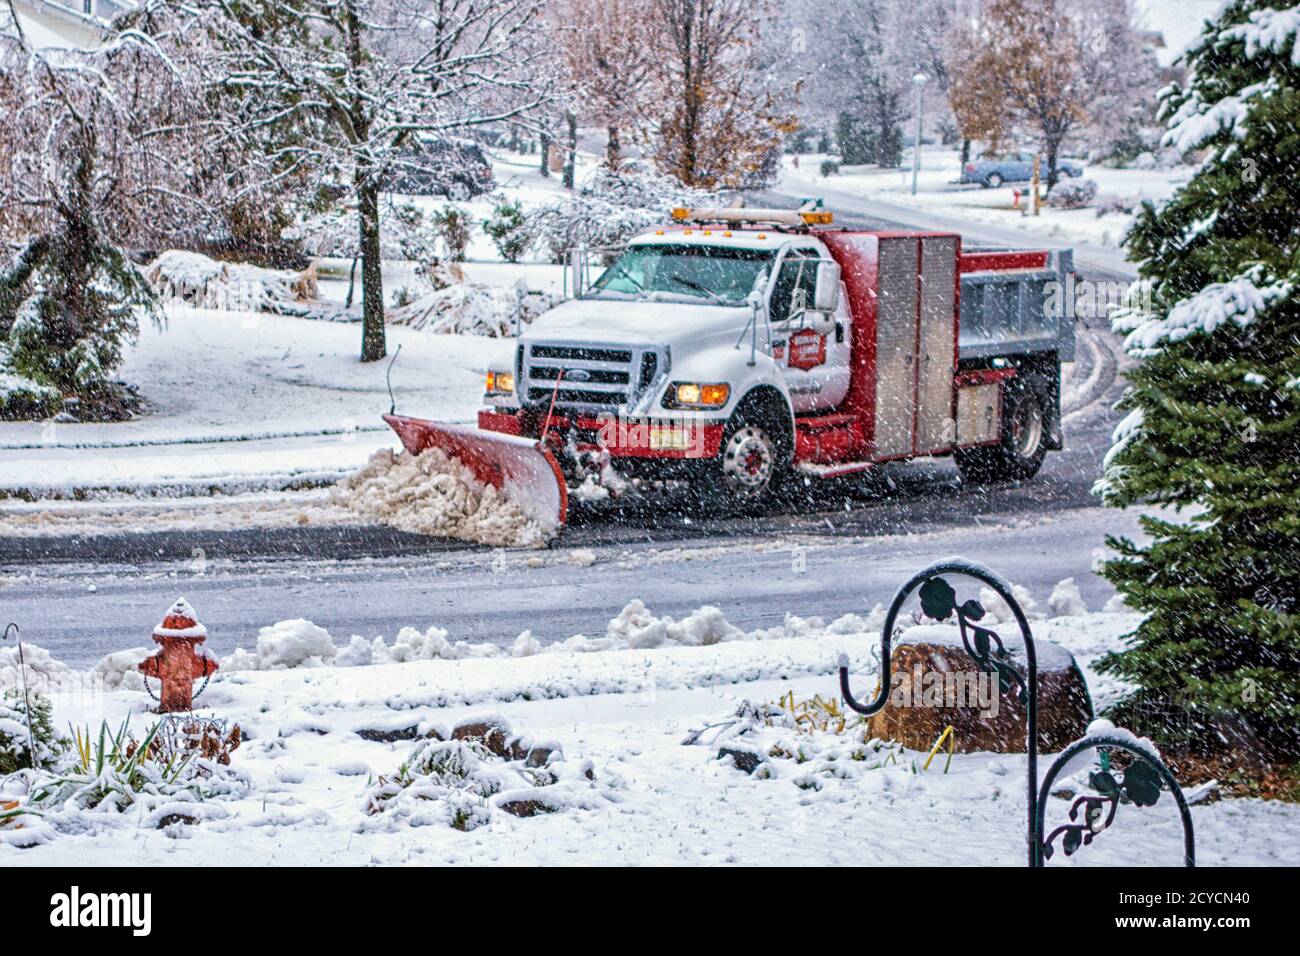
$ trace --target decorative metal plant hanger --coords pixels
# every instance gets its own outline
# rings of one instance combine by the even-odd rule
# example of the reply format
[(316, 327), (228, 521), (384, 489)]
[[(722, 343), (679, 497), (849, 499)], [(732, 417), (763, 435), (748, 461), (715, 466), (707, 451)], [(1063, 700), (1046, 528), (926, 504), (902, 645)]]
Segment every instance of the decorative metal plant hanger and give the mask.
[[(1175, 777), (1155, 752), (1124, 731), (1087, 734), (1069, 745), (1052, 762), (1042, 782), (1038, 784), (1038, 670), (1035, 645), (1028, 620), (1005, 580), (983, 565), (954, 557), (928, 566), (906, 581), (894, 595), (881, 631), (881, 669), (878, 691), (871, 702), (861, 703), (851, 691), (847, 656), (841, 656), (839, 664), (840, 689), (847, 707), (864, 716), (873, 716), (887, 705), (891, 688), (891, 647), (896, 619), (907, 599), (918, 590), (923, 613), (939, 622), (955, 615), (963, 647), (983, 670), (997, 676), (1001, 693), (1015, 688), (1026, 713), (1027, 801), (1026, 836), (1029, 868), (1041, 867), (1054, 855), (1058, 838), (1065, 856), (1070, 856), (1113, 823), (1120, 803), (1141, 807), (1154, 805), (1163, 789), (1170, 790), (1179, 811), (1183, 833), (1185, 867), (1195, 866), (1194, 833), (1188, 805)], [(1009, 606), (1021, 633), (1026, 664), (1023, 677), (996, 631), (977, 623), (984, 615), (984, 609), (974, 598), (959, 604), (954, 588), (944, 579), (944, 575), (959, 575), (977, 580), (995, 592)], [(1044, 837), (1046, 812), (1053, 783), (1074, 757), (1092, 748), (1100, 752), (1101, 771), (1090, 773), (1089, 783), (1097, 793), (1075, 797), (1068, 812), (1069, 821)], [(1117, 779), (1111, 768), (1110, 755), (1118, 750), (1133, 758)]]

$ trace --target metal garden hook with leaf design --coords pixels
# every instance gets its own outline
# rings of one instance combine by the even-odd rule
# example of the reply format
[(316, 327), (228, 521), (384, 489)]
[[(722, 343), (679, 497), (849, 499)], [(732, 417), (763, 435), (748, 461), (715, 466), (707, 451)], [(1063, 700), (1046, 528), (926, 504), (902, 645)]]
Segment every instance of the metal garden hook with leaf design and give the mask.
[(1018, 699), (1023, 706), (1028, 696), (1025, 681), (1015, 667), (1001, 637), (996, 631), (975, 623), (985, 616), (985, 609), (977, 600), (971, 599), (959, 604), (954, 588), (941, 577), (936, 576), (927, 579), (919, 588), (919, 597), (923, 613), (931, 619), (941, 621), (955, 615), (963, 645), (967, 652), (984, 670), (997, 675), (1001, 693), (1007, 693), (1014, 685), (1018, 690)]
[[(1093, 837), (1111, 825), (1121, 802), (1144, 808), (1155, 804), (1164, 788), (1173, 793), (1182, 817), (1185, 865), (1194, 866), (1194, 837), (1187, 803), (1173, 775), (1154, 753), (1120, 734), (1090, 734), (1069, 745), (1053, 762), (1040, 789), (1037, 783), (1038, 743), (1038, 673), (1037, 654), (1029, 622), (1006, 580), (981, 564), (953, 557), (928, 566), (908, 579), (895, 593), (881, 630), (880, 677), (876, 696), (863, 704), (852, 694), (847, 656), (841, 655), (839, 666), (840, 688), (847, 706), (861, 715), (872, 716), (886, 707), (891, 687), (891, 649), (897, 617), (908, 598), (917, 591), (923, 614), (939, 622), (955, 616), (964, 649), (987, 672), (996, 674), (1003, 694), (1014, 688), (1026, 712), (1027, 801), (1028, 805), (1026, 840), (1029, 867), (1041, 867), (1054, 853), (1054, 842), (1059, 838), (1066, 856), (1091, 843)], [(1069, 811), (1070, 823), (1056, 828), (1045, 840), (1043, 836), (1051, 784), (1071, 759), (1091, 747), (1102, 750), (1102, 770), (1089, 779), (1097, 793), (1076, 798)], [(1008, 605), (1023, 639), (1025, 663), (1023, 676), (997, 631), (978, 623), (985, 615), (985, 608), (973, 598), (961, 603), (954, 588), (943, 577), (956, 574), (984, 583)], [(1136, 757), (1118, 780), (1110, 770), (1107, 751), (1122, 750)]]
[[(1050, 859), (1055, 853), (1058, 837), (1064, 856), (1071, 856), (1112, 825), (1121, 804), (1143, 809), (1156, 805), (1165, 789), (1172, 794), (1179, 812), (1184, 838), (1184, 865), (1195, 866), (1194, 834), (1189, 808), (1179, 785), (1165, 764), (1153, 753), (1119, 732), (1089, 734), (1067, 747), (1050, 766), (1039, 791), (1035, 830), (1042, 860)], [(1052, 786), (1061, 772), (1076, 755), (1095, 748), (1100, 754), (1101, 769), (1089, 773), (1089, 785), (1096, 793), (1075, 797), (1068, 812), (1069, 822), (1057, 827), (1044, 837), (1046, 809)], [(1123, 751), (1134, 758), (1117, 778), (1109, 756), (1115, 751)]]

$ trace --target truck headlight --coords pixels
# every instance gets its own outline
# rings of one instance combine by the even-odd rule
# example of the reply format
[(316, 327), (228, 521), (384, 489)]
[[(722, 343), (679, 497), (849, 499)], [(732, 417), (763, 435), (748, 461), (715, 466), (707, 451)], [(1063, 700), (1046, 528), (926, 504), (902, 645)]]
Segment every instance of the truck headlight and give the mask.
[(670, 385), (665, 395), (664, 405), (668, 408), (691, 408), (716, 409), (725, 406), (729, 398), (730, 388), (726, 383), (677, 382)]
[(509, 395), (514, 393), (514, 375), (510, 372), (488, 371), (486, 378), (486, 394), (491, 395)]

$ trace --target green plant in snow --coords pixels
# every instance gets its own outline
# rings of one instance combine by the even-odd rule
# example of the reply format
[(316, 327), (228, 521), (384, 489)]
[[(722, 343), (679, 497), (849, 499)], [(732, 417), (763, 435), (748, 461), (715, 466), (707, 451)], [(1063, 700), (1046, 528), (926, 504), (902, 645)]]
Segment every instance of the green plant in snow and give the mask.
[[(27, 706), (21, 691), (7, 690), (0, 697), (0, 776), (11, 774), (18, 770), (32, 768), (39, 769), (52, 767), (70, 744), (69, 740), (57, 737), (52, 722), (52, 705), (48, 698), (39, 694), (31, 694), (30, 744), (29, 742)], [(33, 761), (31, 749), (33, 744), (37, 755)]]
[(498, 203), (494, 208), (492, 217), (483, 222), (484, 231), (493, 241), (495, 248), (504, 260), (511, 263), (518, 262), (528, 247), (528, 239), (523, 230), (526, 220), (522, 207), (518, 200)]
[(135, 265), (102, 234), (96, 210), (95, 190), (97, 183), (95, 132), (86, 124), (56, 148), (53, 160), (66, 172), (53, 202), (57, 217), (51, 229), (30, 239), (0, 272), (0, 340), (5, 343), (12, 372), (66, 395), (79, 397), (87, 408), (103, 408), (106, 417), (121, 417), (126, 396), (110, 377), (123, 360), (123, 349), (138, 336), (140, 318), (147, 315), (160, 327), (164, 319), (154, 292)]
[(140, 742), (130, 734), (129, 722), (125, 721), (115, 732), (104, 721), (96, 735), (88, 728), (75, 728), (71, 763), (38, 777), (31, 787), (28, 806), (38, 809), (102, 809), (120, 812), (138, 803), (153, 804), (159, 798), (182, 797), (199, 800), (227, 791), (221, 768), (191, 752), (179, 753), (164, 747), (159, 735), (161, 723), (155, 724)]
[(471, 235), (471, 225), (467, 213), (457, 205), (449, 204), (431, 214), (431, 221), (436, 228), (439, 236), (446, 245), (449, 257), (453, 262), (464, 262)]

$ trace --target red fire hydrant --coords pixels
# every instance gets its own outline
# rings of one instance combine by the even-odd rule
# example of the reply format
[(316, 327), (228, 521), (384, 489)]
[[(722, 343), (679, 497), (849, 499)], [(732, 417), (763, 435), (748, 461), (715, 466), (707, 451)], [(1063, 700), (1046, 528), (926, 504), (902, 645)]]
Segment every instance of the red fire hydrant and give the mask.
[(179, 598), (168, 611), (161, 623), (153, 630), (153, 639), (162, 649), (140, 662), (138, 669), (147, 676), (158, 678), (161, 684), (159, 713), (189, 712), (193, 705), (193, 680), (211, 675), (218, 669), (217, 661), (201, 646), (207, 637), (206, 628), (198, 622), (195, 612), (184, 598)]

